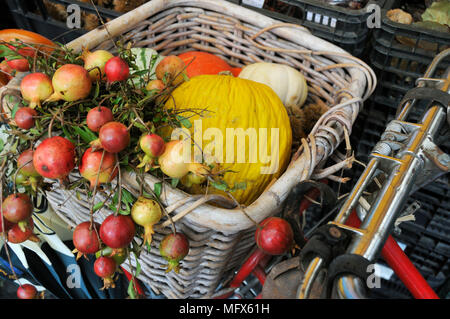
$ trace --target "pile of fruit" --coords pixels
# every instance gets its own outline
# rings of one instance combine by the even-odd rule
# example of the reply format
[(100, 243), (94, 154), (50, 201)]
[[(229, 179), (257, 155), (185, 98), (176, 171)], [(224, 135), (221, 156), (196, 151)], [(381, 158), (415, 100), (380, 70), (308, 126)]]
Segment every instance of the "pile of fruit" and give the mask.
[[(4, 58), (0, 71), (3, 85), (20, 72), (28, 72), (21, 80), (19, 101), (11, 107), (11, 103), (2, 103), (1, 117), (9, 124), (8, 150), (2, 148), (0, 155), (1, 175), (1, 231), (10, 243), (39, 239), (33, 232), (32, 197), (51, 188), (54, 183), (92, 198), (90, 213), (91, 218), (74, 228), (73, 241), (78, 258), (95, 254), (94, 272), (104, 280), (104, 288), (114, 287), (114, 280), (120, 266), (133, 253), (137, 260), (142, 249), (151, 249), (153, 226), (165, 218), (170, 219), (159, 199), (163, 187), (179, 187), (192, 194), (215, 193), (230, 197), (237, 205), (247, 205), (256, 199), (273, 180), (282, 174), (290, 159), (294, 139), (301, 137), (290, 127), (293, 122), (304, 137), (308, 126), (326, 110), (314, 105), (302, 108), (309, 92), (303, 75), (289, 66), (264, 62), (251, 64), (242, 69), (232, 67), (220, 57), (204, 52), (195, 51), (164, 57), (151, 49), (123, 46), (119, 41), (115, 45), (115, 53), (99, 50), (77, 53), (30, 32), (11, 30), (0, 31), (0, 57)], [(201, 160), (184, 161), (183, 154), (187, 146), (193, 149), (199, 146), (184, 138), (172, 139), (176, 129), (194, 134), (194, 122), (202, 119), (203, 129), (215, 128), (225, 133), (229, 127), (246, 129), (275, 128), (279, 129), (279, 168), (272, 174), (261, 174), (261, 167), (267, 163), (259, 159), (224, 164), (217, 159), (217, 149), (208, 153), (200, 146)], [(179, 271), (179, 262), (189, 253), (189, 240), (171, 224), (172, 232), (161, 241), (159, 252), (168, 262), (167, 271)], [(162, 179), (150, 193), (142, 188), (136, 199), (120, 181), (123, 171), (135, 171), (137, 176), (152, 174)], [(267, 224), (260, 224), (256, 240), (273, 246), (273, 232), (263, 230)], [(114, 212), (100, 224), (94, 222), (94, 214), (106, 206)], [(97, 191), (107, 194), (108, 201), (94, 202)], [(285, 247), (292, 246), (292, 239), (280, 238)], [(132, 279), (129, 291), (134, 298), (136, 290)], [(5, 168), (11, 163), (15, 163), (12, 171)], [(271, 136), (263, 137), (269, 146)], [(140, 275), (138, 266), (133, 276)], [(309, 108), (311, 119), (305, 117)]]

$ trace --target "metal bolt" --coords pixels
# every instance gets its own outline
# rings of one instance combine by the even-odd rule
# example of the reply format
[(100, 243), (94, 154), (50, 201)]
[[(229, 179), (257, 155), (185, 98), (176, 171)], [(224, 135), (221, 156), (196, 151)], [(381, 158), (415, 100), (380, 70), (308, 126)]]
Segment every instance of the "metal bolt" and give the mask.
[(330, 227), (329, 230), (330, 235), (335, 238), (340, 238), (341, 236), (341, 232), (338, 228), (334, 227)]

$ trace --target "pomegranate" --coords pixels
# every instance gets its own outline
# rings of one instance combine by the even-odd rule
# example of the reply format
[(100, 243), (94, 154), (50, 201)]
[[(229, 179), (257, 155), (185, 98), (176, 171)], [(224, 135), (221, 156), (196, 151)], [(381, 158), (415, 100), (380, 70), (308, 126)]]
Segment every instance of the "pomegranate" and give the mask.
[(144, 227), (144, 244), (147, 243), (150, 245), (152, 240), (152, 235), (154, 234), (153, 225), (160, 221), (162, 214), (161, 207), (156, 201), (140, 196), (134, 204), (131, 210), (131, 216), (134, 222), (140, 226)]
[(13, 70), (8, 64), (5, 60), (0, 63), (0, 73), (2, 73), (7, 81), (11, 80), (13, 78), (12, 74)]
[(89, 94), (92, 86), (92, 82), (86, 69), (79, 65), (71, 64), (65, 64), (57, 69), (52, 78), (52, 84), (55, 92), (45, 101), (48, 102), (52, 102), (61, 100), (68, 101), (75, 101), (86, 98)]
[(99, 251), (95, 254), (96, 258), (98, 258), (102, 256), (110, 257), (114, 259), (114, 260), (118, 266), (125, 262), (129, 254), (129, 253), (127, 248), (122, 248), (113, 250), (113, 249), (109, 247), (106, 247)]
[(34, 234), (33, 235), (33, 230), (34, 226), (32, 218), (30, 218), (30, 219), (26, 221), (26, 225), (24, 229), (21, 229), (20, 225), (18, 224), (14, 224), (8, 231), (7, 236), (8, 242), (13, 243), (21, 243), (27, 241), (25, 240), (30, 240), (35, 242), (39, 242), (39, 238)]
[(94, 272), (95, 272), (97, 276), (101, 277), (103, 279), (104, 285), (101, 289), (102, 290), (104, 289), (115, 288), (114, 278), (113, 278), (117, 268), (117, 265), (113, 258), (109, 257), (106, 257), (102, 256), (97, 259), (94, 264)]
[(28, 177), (24, 175), (20, 172), (18, 172), (14, 175), (16, 176), (15, 182), (17, 185), (21, 185), (25, 186), (30, 185)]
[(3, 211), (3, 215), (5, 219), (13, 223), (18, 223), (25, 220), (29, 219), (31, 217), (33, 210), (33, 204), (30, 198), (27, 194), (22, 193), (10, 194), (2, 203)]
[(34, 152), (33, 157), (33, 164), (39, 174), (44, 177), (52, 179), (58, 179), (62, 182), (64, 180), (75, 166), (75, 146), (68, 139), (58, 136), (45, 139), (41, 144), (40, 143)]
[(34, 166), (33, 161), (33, 150), (31, 149), (27, 149), (19, 155), (17, 162), (17, 165), (23, 175), (33, 177), (40, 177), (39, 173), (37, 171)]
[(77, 261), (81, 256), (85, 256), (88, 254), (93, 254), (100, 250), (101, 244), (99, 238), (98, 232), (100, 225), (94, 222), (92, 226), (90, 222), (86, 221), (77, 225), (73, 233), (73, 243), (75, 247), (73, 253), (77, 252)]
[(25, 100), (30, 102), (29, 107), (33, 109), (37, 106), (41, 107), (40, 106), (40, 102), (48, 98), (52, 95), (53, 91), (52, 81), (50, 79), (46, 74), (37, 72), (26, 75), (21, 81), (20, 88), (22, 96)]
[(164, 81), (164, 78), (167, 78), (165, 83), (169, 84), (170, 83), (175, 86), (182, 83), (184, 80), (184, 75), (187, 76), (185, 70), (186, 66), (182, 59), (175, 55), (171, 55), (166, 57), (160, 61), (155, 70), (156, 75), (157, 79)]
[(81, 58), (83, 59), (84, 63), (84, 69), (89, 70), (89, 75), (92, 81), (103, 79), (105, 76), (105, 65), (107, 61), (114, 57), (111, 53), (105, 50), (97, 50), (92, 52), (87, 49), (85, 49), (82, 54)]
[(122, 59), (119, 57), (113, 57), (106, 62), (104, 70), (107, 78), (107, 82), (111, 83), (119, 81), (124, 81), (128, 79), (129, 75), (129, 67), (127, 63)]
[(191, 187), (193, 185), (198, 185), (203, 183), (206, 181), (206, 177), (202, 175), (198, 175), (194, 173), (190, 172), (188, 174), (181, 178), (181, 180), (180, 180), (183, 185), (187, 187)]
[(28, 107), (20, 107), (16, 112), (14, 116), (14, 120), (16, 124), (19, 128), (27, 130), (31, 128), (35, 125), (35, 120), (34, 118), (38, 115), (36, 111), (32, 108)]
[(110, 214), (103, 222), (100, 227), (100, 237), (103, 243), (110, 247), (114, 249), (123, 248), (127, 247), (131, 242), (135, 234), (135, 225), (133, 221), (130, 216), (120, 215), (115, 216)]
[(29, 63), (27, 59), (26, 58), (22, 58), (10, 60), (6, 58), (5, 59), (5, 60), (10, 68), (17, 71), (21, 72), (25, 72), (29, 71)]
[(156, 94), (159, 94), (163, 89), (164, 91), (165, 86), (162, 80), (155, 79), (155, 80), (150, 80), (146, 86), (146, 90), (150, 91), (155, 90)]
[(185, 145), (183, 141), (179, 140), (174, 140), (165, 144), (165, 149), (163, 153), (159, 156), (158, 161), (161, 171), (168, 176), (174, 178), (182, 178), (190, 172), (201, 176), (209, 174), (209, 169), (204, 165), (200, 163), (196, 163), (186, 157), (187, 155), (184, 154), (184, 149)]
[(94, 132), (99, 132), (100, 128), (105, 124), (114, 120), (113, 114), (111, 110), (108, 108), (103, 106), (99, 106), (90, 110), (87, 115), (87, 120), (86, 118), (88, 128)]
[(160, 244), (159, 250), (162, 257), (168, 261), (168, 266), (166, 272), (173, 270), (177, 273), (179, 272), (179, 262), (188, 254), (189, 250), (189, 242), (187, 238), (184, 234), (180, 233), (174, 234), (172, 233), (163, 238)]
[(262, 221), (260, 224), (261, 227), (256, 229), (255, 236), (255, 240), (258, 247), (264, 252), (271, 255), (279, 255), (283, 254), (287, 252), (291, 249), (294, 244), (293, 236), (293, 231), (289, 223), (285, 220), (281, 218), (277, 217), (269, 217)]
[(21, 153), (17, 161), (17, 166), (19, 170), (16, 176), (16, 184), (20, 184), (26, 186), (30, 185), (35, 192), (39, 183), (41, 182), (42, 178), (35, 168), (33, 162), (33, 149), (29, 149)]
[(139, 144), (141, 148), (144, 152), (145, 154), (153, 158), (158, 157), (164, 152), (165, 147), (165, 143), (163, 139), (159, 135), (152, 133), (151, 134), (147, 134), (140, 137)]
[(175, 178), (181, 178), (186, 175), (189, 171), (189, 161), (186, 161), (183, 154), (184, 142), (180, 140), (169, 141), (169, 142), (165, 144), (165, 149), (158, 159), (158, 162), (163, 173), (170, 177)]
[(164, 152), (165, 146), (165, 142), (159, 135), (151, 133), (153, 134), (146, 134), (140, 137), (139, 144), (140, 148), (144, 151), (145, 155), (141, 163), (137, 166), (140, 167), (147, 165), (145, 164), (153, 163), (153, 159), (160, 156)]
[(103, 183), (107, 183), (111, 181), (117, 174), (118, 170), (116, 166), (116, 159), (114, 154), (105, 151), (101, 167), (100, 167), (103, 151), (92, 151), (92, 148), (88, 148), (83, 155), (79, 169), (81, 175), (90, 182), (90, 186), (92, 190), (96, 185), (97, 177), (98, 175), (98, 179), (97, 186)]
[(20, 286), (19, 287), (17, 291), (17, 297), (20, 299), (36, 299), (37, 297), (37, 290), (34, 285), (28, 284), (24, 284)]
[(99, 133), (99, 138), (91, 142), (92, 147), (96, 149), (98, 148), (102, 148), (111, 153), (118, 153), (127, 147), (130, 141), (130, 135), (125, 125), (119, 122), (108, 122), (101, 127)]
[[(6, 219), (5, 218), (1, 218), (1, 215), (0, 217), (0, 233), (4, 232), (2, 231), (6, 231), (6, 232), (10, 229), (11, 229), (14, 224), (10, 222)], [(4, 223), (3, 225), (3, 221), (4, 219)], [(2, 226), (5, 225), (5, 227)]]

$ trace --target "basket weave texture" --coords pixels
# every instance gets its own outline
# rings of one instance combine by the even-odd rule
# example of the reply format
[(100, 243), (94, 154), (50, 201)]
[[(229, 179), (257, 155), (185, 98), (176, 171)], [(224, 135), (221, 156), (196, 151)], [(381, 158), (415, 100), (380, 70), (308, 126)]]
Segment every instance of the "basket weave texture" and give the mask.
[[(363, 101), (372, 93), (376, 80), (371, 69), (361, 61), (351, 56), (341, 49), (312, 35), (304, 27), (285, 24), (252, 11), (224, 1), (200, 0), (191, 1), (169, 0), (153, 0), (71, 42), (68, 46), (78, 51), (87, 46), (91, 49), (106, 49), (114, 51), (113, 39), (126, 43), (131, 42), (133, 47), (151, 47), (163, 55), (177, 54), (192, 50), (206, 51), (218, 55), (235, 67), (262, 61), (287, 64), (301, 71), (307, 80), (309, 88), (309, 101), (326, 105), (329, 109), (318, 121), (307, 139), (296, 141), (298, 149), (293, 155), (290, 165), (281, 177), (276, 181), (253, 203), (244, 209), (247, 215), (257, 222), (280, 211), (284, 200), (294, 185), (309, 178), (321, 178), (331, 175), (348, 164), (348, 159), (337, 156), (336, 164), (328, 168), (323, 168), (324, 163), (351, 129)], [(209, 298), (216, 294), (218, 285), (239, 267), (254, 247), (254, 225), (239, 207), (219, 207), (208, 204), (209, 200), (218, 202), (219, 196), (190, 195), (164, 184), (161, 199), (166, 209), (175, 220), (177, 231), (183, 232), (190, 240), (190, 250), (188, 255), (180, 264), (180, 273), (166, 273), (162, 267), (168, 263), (159, 255), (159, 243), (165, 235), (171, 232), (170, 227), (160, 227), (156, 229), (150, 252), (143, 251), (139, 260), (142, 269), (139, 279), (145, 282), (157, 293), (161, 293), (170, 298)], [(78, 194), (55, 185), (46, 195), (54, 211), (72, 227), (89, 219), (89, 212), (92, 199), (85, 194)], [(139, 193), (140, 184), (144, 183), (144, 189), (151, 190), (160, 180), (151, 175), (146, 175), (143, 180), (131, 173), (122, 173), (123, 186), (135, 195)], [(94, 220), (100, 223), (112, 212), (105, 207), (95, 213)], [(132, 258), (131, 265), (124, 264), (131, 272), (137, 266)], [(105, 201), (105, 195), (97, 193), (95, 201)]]

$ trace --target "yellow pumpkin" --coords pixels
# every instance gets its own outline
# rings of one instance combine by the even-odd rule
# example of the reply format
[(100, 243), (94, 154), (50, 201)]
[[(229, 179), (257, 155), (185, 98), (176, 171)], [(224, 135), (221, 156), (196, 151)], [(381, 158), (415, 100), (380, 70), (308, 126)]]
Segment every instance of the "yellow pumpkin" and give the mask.
[[(275, 92), (266, 85), (248, 80), (225, 75), (200, 75), (189, 80), (178, 87), (172, 93), (173, 99), (169, 99), (165, 106), (168, 109), (176, 109), (180, 115), (189, 120), (190, 124), (189, 131), (194, 141), (193, 147), (203, 151), (207, 163), (216, 165), (216, 169), (227, 170), (222, 179), (230, 188), (240, 185), (245, 185), (245, 189), (237, 189), (231, 193), (240, 204), (248, 205), (259, 196), (273, 179), (279, 177), (284, 171), (290, 159), (292, 139), (292, 132), (287, 112), (283, 104)], [(204, 193), (206, 190), (194, 185), (188, 190), (192, 193)], [(225, 194), (222, 191), (210, 186), (209, 193)]]

